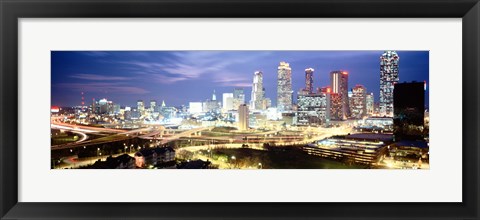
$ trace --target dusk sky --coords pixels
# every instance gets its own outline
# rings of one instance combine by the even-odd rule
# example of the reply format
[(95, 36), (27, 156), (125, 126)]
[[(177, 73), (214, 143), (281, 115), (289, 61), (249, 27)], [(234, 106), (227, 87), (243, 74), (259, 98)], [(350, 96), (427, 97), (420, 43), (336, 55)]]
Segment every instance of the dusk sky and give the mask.
[[(52, 105), (61, 106), (80, 106), (82, 90), (87, 105), (91, 104), (92, 98), (98, 99), (105, 98), (123, 106), (136, 106), (136, 101), (142, 99), (148, 107), (150, 99), (156, 99), (158, 104), (164, 99), (167, 106), (179, 106), (183, 104), (187, 105), (191, 101), (204, 101), (211, 98), (215, 88), (218, 101), (222, 99), (222, 93), (232, 93), (234, 88), (240, 87), (244, 88), (247, 104), (250, 96), (254, 72), (258, 70), (263, 72), (266, 96), (272, 100), (272, 105), (276, 105), (277, 68), (280, 61), (289, 62), (292, 69), (292, 81), (295, 101), (297, 92), (305, 86), (305, 69), (310, 67), (315, 69), (314, 76), (314, 87), (324, 87), (330, 84), (329, 73), (334, 70), (343, 70), (349, 73), (349, 89), (360, 83), (366, 87), (368, 93), (373, 92), (377, 103), (379, 99), (380, 69), (379, 58), (384, 51), (52, 51), (51, 55), (52, 87)], [(399, 65), (399, 74), (400, 82), (408, 81), (429, 82), (429, 51), (397, 51), (400, 58)], [(428, 105), (428, 89), (427, 85), (426, 99)]]

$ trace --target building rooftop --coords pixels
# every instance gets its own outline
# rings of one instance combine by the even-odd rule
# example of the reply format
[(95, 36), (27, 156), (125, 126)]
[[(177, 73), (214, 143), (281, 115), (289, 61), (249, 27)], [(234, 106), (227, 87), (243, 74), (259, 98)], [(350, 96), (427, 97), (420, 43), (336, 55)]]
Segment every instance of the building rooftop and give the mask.
[(372, 140), (377, 140), (386, 142), (394, 140), (393, 139), (393, 135), (391, 134), (372, 133), (371, 133), (357, 133), (359, 134), (355, 134), (347, 135), (346, 138), (349, 139), (355, 139)]

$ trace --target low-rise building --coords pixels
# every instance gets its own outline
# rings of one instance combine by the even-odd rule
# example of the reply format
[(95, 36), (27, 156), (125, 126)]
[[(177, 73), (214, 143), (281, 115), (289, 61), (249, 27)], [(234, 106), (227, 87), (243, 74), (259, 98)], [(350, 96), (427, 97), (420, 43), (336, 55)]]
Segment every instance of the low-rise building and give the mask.
[(81, 168), (91, 169), (130, 169), (135, 168), (135, 159), (127, 154), (124, 154), (117, 157), (113, 157), (111, 156), (107, 157), (105, 161), (100, 160), (100, 159), (90, 166), (84, 167)]
[(392, 135), (376, 134), (352, 134), (354, 135), (341, 136), (337, 136), (317, 141), (308, 145), (303, 148), (308, 154), (340, 160), (349, 163), (355, 163), (371, 165), (377, 164), (382, 155), (386, 154), (386, 147), (392, 140)]
[(143, 168), (149, 166), (155, 166), (164, 163), (170, 162), (175, 160), (175, 151), (173, 148), (169, 147), (158, 147), (156, 148), (151, 148), (143, 149), (135, 153), (135, 163), (136, 167)]

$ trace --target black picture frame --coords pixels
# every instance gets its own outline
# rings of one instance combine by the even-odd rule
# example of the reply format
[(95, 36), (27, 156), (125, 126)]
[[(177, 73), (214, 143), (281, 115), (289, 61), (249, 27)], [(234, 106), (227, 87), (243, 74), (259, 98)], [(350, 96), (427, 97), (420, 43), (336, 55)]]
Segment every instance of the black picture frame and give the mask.
[[(0, 134), (1, 186), (0, 211), (2, 219), (187, 219), (425, 219), (479, 219), (479, 168), (478, 131), (479, 119), (478, 114), (479, 74), (480, 6), (477, 0), (277, 0), (120, 0), (116, 1), (102, 0), (98, 1), (90, 0), (1, 0), (0, 7), (1, 23), (0, 58)], [(462, 51), (463, 61), (462, 73), (463, 170), (463, 202), (459, 203), (30, 203), (18, 202), (18, 71), (18, 18), (69, 18), (172, 17), (210, 17), (214, 18), (241, 17), (275, 18), (356, 17), (383, 18), (387, 17), (424, 18), (442, 18), (449, 17), (462, 18)], [(286, 186), (290, 191), (296, 186)], [(454, 117), (448, 120), (461, 120)]]

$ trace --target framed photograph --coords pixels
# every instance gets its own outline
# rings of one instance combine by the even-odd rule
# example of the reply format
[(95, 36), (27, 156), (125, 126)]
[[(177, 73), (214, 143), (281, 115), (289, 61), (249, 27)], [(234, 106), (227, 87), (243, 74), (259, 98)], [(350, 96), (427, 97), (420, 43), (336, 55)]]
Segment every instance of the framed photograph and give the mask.
[(1, 94), (0, 99), (1, 219), (101, 219), (105, 218), (148, 219), (308, 219), (478, 219), (479, 185), (478, 117), (479, 33), (480, 6), (477, 0), (355, 1), (229, 1), (163, 1), (92, 1), (88, 0), (38, 1), (1, 1)]

